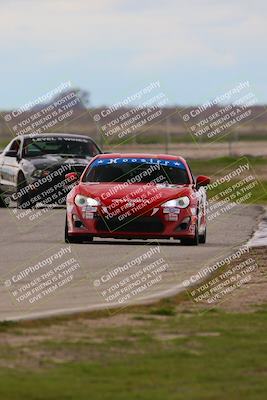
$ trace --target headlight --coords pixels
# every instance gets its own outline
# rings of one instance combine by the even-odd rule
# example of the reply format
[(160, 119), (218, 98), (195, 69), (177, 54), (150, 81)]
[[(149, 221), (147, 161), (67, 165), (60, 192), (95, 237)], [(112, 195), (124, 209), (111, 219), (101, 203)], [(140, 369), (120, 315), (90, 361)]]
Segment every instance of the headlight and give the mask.
[(98, 200), (82, 195), (77, 194), (75, 198), (75, 204), (80, 207), (85, 206), (96, 206), (100, 205), (100, 202)]
[(171, 207), (186, 208), (190, 204), (190, 200), (189, 197), (185, 196), (179, 198), (167, 201), (166, 203), (162, 204), (162, 207)]

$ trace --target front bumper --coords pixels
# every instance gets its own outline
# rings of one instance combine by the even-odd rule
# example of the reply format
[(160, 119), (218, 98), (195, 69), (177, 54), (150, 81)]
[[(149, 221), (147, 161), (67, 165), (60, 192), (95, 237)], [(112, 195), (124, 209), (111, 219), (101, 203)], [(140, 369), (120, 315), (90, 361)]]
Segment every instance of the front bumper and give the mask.
[(156, 238), (173, 238), (177, 239), (184, 238), (192, 238), (195, 234), (195, 228), (197, 221), (196, 213), (189, 207), (185, 209), (181, 209), (176, 220), (170, 220), (176, 218), (172, 214), (164, 214), (160, 208), (154, 216), (150, 212), (146, 214), (133, 216), (130, 218), (119, 219), (120, 215), (116, 218), (109, 219), (102, 213), (88, 213), (82, 212), (80, 208), (73, 206), (67, 208), (68, 231), (70, 236), (83, 236), (87, 235), (105, 238), (139, 238), (143, 239)]

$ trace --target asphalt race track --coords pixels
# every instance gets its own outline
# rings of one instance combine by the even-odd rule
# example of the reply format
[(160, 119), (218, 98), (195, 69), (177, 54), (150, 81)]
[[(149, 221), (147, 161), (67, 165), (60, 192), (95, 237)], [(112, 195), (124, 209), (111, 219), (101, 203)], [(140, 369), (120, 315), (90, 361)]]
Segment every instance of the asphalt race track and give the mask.
[[(0, 248), (0, 278), (1, 282), (0, 305), (0, 320), (26, 318), (65, 313), (83, 310), (110, 309), (111, 314), (115, 312), (114, 305), (123, 307), (130, 303), (146, 302), (184, 290), (183, 282), (206, 266), (211, 265), (232, 253), (248, 240), (256, 226), (262, 211), (261, 207), (250, 205), (248, 206), (237, 206), (230, 212), (215, 218), (208, 224), (208, 239), (207, 244), (196, 247), (181, 246), (178, 241), (136, 241), (95, 239), (93, 243), (67, 245), (63, 242), (65, 210), (57, 209), (47, 211), (41, 210), (29, 210), (27, 215), (22, 215), (14, 208), (0, 210), (1, 231)], [(42, 290), (45, 295), (37, 297)], [(119, 288), (120, 296), (115, 297)], [(144, 273), (151, 273), (144, 278)]]

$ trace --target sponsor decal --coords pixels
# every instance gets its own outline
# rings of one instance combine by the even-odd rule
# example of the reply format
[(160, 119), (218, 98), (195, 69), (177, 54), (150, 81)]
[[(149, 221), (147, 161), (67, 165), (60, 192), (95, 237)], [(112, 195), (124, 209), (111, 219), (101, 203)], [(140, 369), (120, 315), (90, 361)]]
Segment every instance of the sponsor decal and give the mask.
[(180, 161), (176, 160), (169, 160), (150, 158), (102, 158), (104, 159), (99, 159), (94, 161), (91, 166), (106, 165), (119, 165), (127, 163), (129, 164), (133, 163), (134, 164), (148, 164), (172, 167), (175, 168), (186, 169), (184, 164)]

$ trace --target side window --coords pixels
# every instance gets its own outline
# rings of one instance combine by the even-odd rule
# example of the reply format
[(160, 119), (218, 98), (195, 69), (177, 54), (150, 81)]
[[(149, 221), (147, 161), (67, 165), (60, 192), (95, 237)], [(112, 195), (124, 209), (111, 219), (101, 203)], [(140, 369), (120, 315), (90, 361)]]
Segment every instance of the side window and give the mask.
[(98, 154), (99, 154), (99, 150), (96, 145), (92, 142), (91, 143), (90, 141), (89, 146), (90, 155), (93, 157)]
[(14, 140), (11, 144), (10, 150), (16, 151), (18, 154), (18, 152), (20, 148), (20, 144), (21, 144), (20, 140)]
[(3, 155), (5, 155), (6, 152), (10, 150), (10, 145), (11, 147), (12, 142), (10, 143), (5, 147), (3, 151)]
[(193, 174), (189, 164), (187, 164), (192, 177), (193, 182), (195, 183), (195, 178)]
[(20, 148), (21, 142), (19, 139), (14, 139), (11, 143), (10, 142), (4, 150), (3, 152), (4, 156), (8, 151), (12, 150), (17, 152), (17, 154)]

